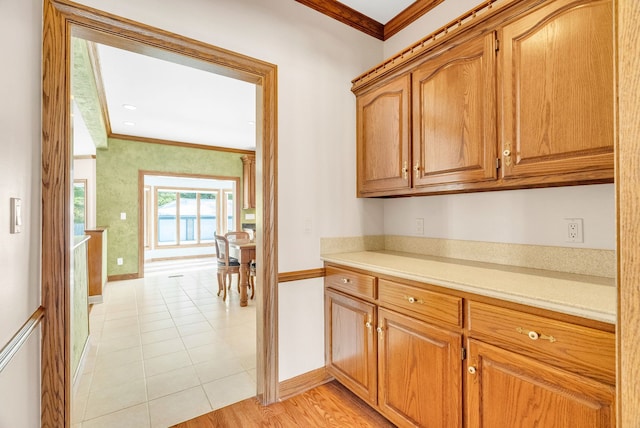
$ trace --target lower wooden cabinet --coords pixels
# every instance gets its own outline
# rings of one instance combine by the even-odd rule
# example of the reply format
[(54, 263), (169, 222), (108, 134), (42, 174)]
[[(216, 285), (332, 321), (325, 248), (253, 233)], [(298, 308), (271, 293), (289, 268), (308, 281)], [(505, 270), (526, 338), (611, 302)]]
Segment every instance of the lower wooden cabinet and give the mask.
[(439, 328), (414, 318), (381, 308), (378, 311), (378, 405), (380, 412), (396, 425), (403, 426), (437, 427), (461, 427), (462, 399), (462, 384), (461, 380), (462, 366), (462, 334)]
[(615, 427), (615, 387), (578, 374), (569, 372), (528, 357), (471, 339), (469, 343), (469, 359), (467, 373), (467, 418), (469, 427), (568, 428), (596, 428)]
[(329, 372), (344, 385), (361, 398), (371, 404), (376, 405), (377, 383), (377, 368), (376, 345), (374, 332), (375, 314), (375, 306), (355, 298), (327, 290), (325, 294), (325, 316), (327, 327), (325, 331), (326, 337), (325, 341), (326, 365)]
[(612, 326), (462, 292), (444, 290), (440, 287), (388, 277), (378, 278), (374, 273), (328, 265), (325, 283), (325, 310), (326, 368), (335, 378), (399, 427), (456, 428), (483, 428), (506, 427), (531, 428), (596, 428), (615, 427), (615, 334)]

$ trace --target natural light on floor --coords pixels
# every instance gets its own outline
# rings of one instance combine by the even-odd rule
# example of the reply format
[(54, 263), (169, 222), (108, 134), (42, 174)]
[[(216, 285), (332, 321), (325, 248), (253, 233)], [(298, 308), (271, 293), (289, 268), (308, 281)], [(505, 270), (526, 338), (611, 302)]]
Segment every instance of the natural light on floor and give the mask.
[(90, 316), (90, 345), (72, 402), (73, 427), (166, 427), (256, 395), (256, 332), (255, 301), (249, 300), (249, 306), (240, 308), (235, 280), (226, 302), (216, 295), (217, 283), (214, 265), (210, 262), (165, 262), (156, 267), (146, 266), (147, 278), (109, 283), (104, 291), (104, 303), (93, 306)]

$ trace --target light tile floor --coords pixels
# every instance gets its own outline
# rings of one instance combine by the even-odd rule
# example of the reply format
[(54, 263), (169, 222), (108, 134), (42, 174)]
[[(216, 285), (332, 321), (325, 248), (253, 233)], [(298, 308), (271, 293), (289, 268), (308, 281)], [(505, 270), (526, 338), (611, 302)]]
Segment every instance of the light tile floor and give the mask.
[(90, 316), (90, 343), (82, 373), (77, 381), (72, 400), (73, 428), (104, 427), (167, 427), (255, 395), (256, 391), (256, 329), (255, 302), (250, 300), (247, 307), (241, 308), (235, 282), (226, 302), (216, 295), (217, 287), (215, 268), (196, 264), (189, 268), (180, 263), (161, 269), (145, 269), (146, 278), (108, 283), (104, 291), (104, 303), (93, 306)]

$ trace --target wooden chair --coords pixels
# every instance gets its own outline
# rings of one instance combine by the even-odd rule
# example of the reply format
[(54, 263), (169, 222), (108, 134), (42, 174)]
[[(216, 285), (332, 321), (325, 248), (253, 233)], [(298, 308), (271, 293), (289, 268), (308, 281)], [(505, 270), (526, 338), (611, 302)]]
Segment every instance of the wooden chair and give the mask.
[(215, 242), (218, 265), (217, 263), (218, 294), (218, 297), (223, 290), (223, 301), (226, 300), (227, 292), (227, 278), (230, 285), (231, 275), (240, 273), (240, 265), (237, 259), (229, 257), (229, 242), (225, 236), (215, 235)]
[[(236, 232), (229, 232), (225, 234), (225, 236), (229, 242), (236, 240), (251, 240), (251, 233), (244, 231), (238, 231)], [(255, 294), (255, 278), (256, 274), (255, 263), (255, 259), (250, 263), (249, 280), (249, 285), (251, 289), (251, 294), (250, 298), (253, 299)], [(239, 287), (238, 283), (238, 292), (240, 292)]]

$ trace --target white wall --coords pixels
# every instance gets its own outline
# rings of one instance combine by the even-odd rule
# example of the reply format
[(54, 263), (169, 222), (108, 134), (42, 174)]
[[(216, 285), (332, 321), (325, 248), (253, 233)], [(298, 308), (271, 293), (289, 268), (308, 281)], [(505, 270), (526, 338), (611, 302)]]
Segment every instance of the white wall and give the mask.
[[(2, 277), (0, 284), (0, 345), (4, 345), (40, 305), (40, 270), (39, 259), (40, 237), (40, 165), (41, 33), (42, 7), (41, 0), (5, 0), (0, 3), (0, 48), (3, 64), (0, 70), (0, 270)], [(40, 419), (39, 399), (40, 395), (40, 336), (36, 330), (0, 376), (0, 427), (38, 427)], [(9, 234), (10, 197), (22, 198), (23, 226), (22, 234)]]
[[(424, 218), (424, 237), (494, 242), (604, 249), (615, 250), (615, 205), (613, 184), (488, 192), (385, 200), (384, 213), (385, 233), (391, 235), (409, 235), (416, 236), (414, 227), (416, 218)], [(565, 238), (567, 233), (565, 218), (583, 218), (584, 243), (568, 243)]]
[[(351, 80), (367, 68), (383, 59), (381, 42), (291, 0), (188, 0), (177, 2), (150, 0), (115, 2), (108, 0), (81, 0), (83, 4), (269, 62), (278, 66), (278, 157), (279, 272), (316, 268), (321, 266), (319, 242), (321, 236), (346, 236), (381, 233), (383, 229), (382, 201), (360, 200), (355, 198), (355, 98), (350, 91)], [(280, 300), (287, 309), (280, 312), (280, 379), (285, 379), (324, 366), (323, 342), (322, 281), (300, 281), (280, 286)]]

